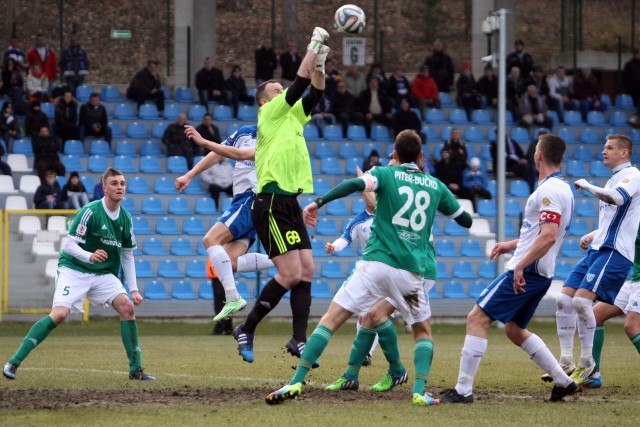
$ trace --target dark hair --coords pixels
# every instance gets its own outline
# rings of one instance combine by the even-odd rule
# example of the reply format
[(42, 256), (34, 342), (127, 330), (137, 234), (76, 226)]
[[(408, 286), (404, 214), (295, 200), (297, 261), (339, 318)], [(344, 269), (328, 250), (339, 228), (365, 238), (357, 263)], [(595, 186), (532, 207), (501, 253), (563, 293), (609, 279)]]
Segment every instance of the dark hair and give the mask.
[(151, 66), (149, 65), (154, 64), (157, 66), (159, 63), (159, 61), (155, 60), (148, 60), (147, 62), (147, 66)]
[(256, 91), (255, 98), (258, 105), (259, 106), (260, 104), (260, 100), (264, 95), (265, 90), (267, 85), (271, 83), (277, 83), (277, 80), (273, 79), (272, 79), (265, 81), (256, 87)]
[(616, 140), (619, 146), (629, 151), (629, 158), (631, 158), (633, 151), (633, 143), (630, 137), (626, 135), (622, 134), (609, 134), (611, 135), (607, 135), (607, 141), (612, 140)]
[(109, 177), (114, 176), (124, 175), (121, 171), (116, 169), (112, 167), (109, 167), (104, 173), (101, 177), (102, 187), (106, 186), (106, 182)]
[(96, 92), (92, 92), (90, 95), (90, 98), (93, 98), (100, 97), (100, 94)]
[(213, 117), (211, 113), (205, 113), (203, 116), (203, 118), (208, 117)]
[(397, 136), (395, 140), (394, 148), (397, 154), (400, 163), (404, 163), (417, 162), (422, 149), (420, 136), (413, 130), (406, 129), (400, 132)]
[(566, 148), (566, 144), (562, 138), (554, 134), (544, 133), (546, 134), (540, 134), (538, 138), (537, 148), (543, 155), (547, 162), (555, 166), (559, 166), (562, 162)]

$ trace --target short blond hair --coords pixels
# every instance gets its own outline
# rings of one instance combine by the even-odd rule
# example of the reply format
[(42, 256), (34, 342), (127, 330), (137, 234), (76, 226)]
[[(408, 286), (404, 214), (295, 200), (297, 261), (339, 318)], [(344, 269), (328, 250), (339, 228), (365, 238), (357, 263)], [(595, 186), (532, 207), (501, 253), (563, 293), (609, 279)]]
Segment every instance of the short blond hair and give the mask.
[(112, 167), (109, 167), (104, 173), (101, 178), (102, 186), (105, 187), (107, 183), (108, 178), (112, 176), (123, 176), (125, 175), (121, 171), (116, 169)]

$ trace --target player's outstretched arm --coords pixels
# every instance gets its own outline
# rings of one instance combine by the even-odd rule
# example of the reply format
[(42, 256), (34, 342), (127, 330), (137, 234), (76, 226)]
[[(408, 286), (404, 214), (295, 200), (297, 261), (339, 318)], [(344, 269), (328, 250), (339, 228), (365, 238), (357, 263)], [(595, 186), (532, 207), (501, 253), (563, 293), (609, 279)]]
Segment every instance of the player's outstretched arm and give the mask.
[(513, 239), (515, 240), (504, 242), (499, 242), (492, 248), (489, 259), (494, 260), (499, 256), (504, 254), (509, 253), (515, 250), (519, 241), (518, 239)]
[(206, 148), (220, 156), (236, 160), (255, 160), (255, 148), (239, 148), (230, 146), (226, 146), (215, 142), (204, 139), (193, 127), (187, 125), (185, 128), (185, 134), (198, 145)]
[(174, 185), (175, 189), (181, 192), (185, 190), (189, 185), (191, 180), (196, 177), (201, 173), (221, 161), (222, 156), (213, 152), (209, 152), (201, 161), (194, 165), (192, 169), (185, 174), (175, 179)]
[(620, 190), (617, 188), (606, 189), (591, 184), (585, 179), (580, 179), (576, 181), (575, 180), (574, 185), (576, 189), (583, 189), (591, 193), (604, 202), (615, 205), (620, 205), (624, 204), (628, 197), (624, 197)]

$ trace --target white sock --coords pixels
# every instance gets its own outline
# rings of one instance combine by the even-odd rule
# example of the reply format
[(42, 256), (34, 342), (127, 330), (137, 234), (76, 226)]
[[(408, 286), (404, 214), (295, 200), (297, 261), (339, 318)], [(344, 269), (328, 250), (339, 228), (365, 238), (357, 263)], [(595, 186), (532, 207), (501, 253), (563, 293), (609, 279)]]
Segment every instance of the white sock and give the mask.
[(237, 258), (237, 265), (236, 272), (243, 272), (264, 270), (274, 266), (273, 262), (269, 259), (268, 255), (259, 253), (248, 253), (241, 256)]
[(573, 358), (573, 350), (574, 338), (576, 327), (576, 314), (571, 297), (561, 293), (557, 298), (556, 302), (557, 306), (556, 316), (557, 324), (557, 331), (559, 338), (561, 351), (560, 364), (570, 365), (574, 363)]
[(226, 301), (232, 300), (233, 301), (239, 300), (240, 296), (237, 290), (233, 274), (231, 259), (221, 245), (217, 245), (207, 248), (207, 253), (218, 275), (218, 277), (224, 288), (225, 292)]
[(593, 364), (594, 362), (592, 355), (593, 342), (595, 333), (596, 322), (593, 310), (593, 301), (587, 298), (578, 297), (574, 297), (572, 302), (577, 313), (578, 321), (577, 325), (581, 343), (581, 353), (579, 363), (580, 366), (587, 367)]
[(471, 394), (473, 389), (473, 383), (479, 367), (482, 358), (488, 343), (487, 339), (466, 335), (464, 344), (461, 355), (458, 380), (455, 388), (458, 393), (465, 396)]
[(556, 384), (562, 387), (566, 387), (572, 380), (567, 376), (558, 363), (551, 352), (540, 337), (534, 334), (532, 334), (520, 347), (526, 352), (527, 352), (536, 365), (540, 367), (543, 371), (551, 376)]

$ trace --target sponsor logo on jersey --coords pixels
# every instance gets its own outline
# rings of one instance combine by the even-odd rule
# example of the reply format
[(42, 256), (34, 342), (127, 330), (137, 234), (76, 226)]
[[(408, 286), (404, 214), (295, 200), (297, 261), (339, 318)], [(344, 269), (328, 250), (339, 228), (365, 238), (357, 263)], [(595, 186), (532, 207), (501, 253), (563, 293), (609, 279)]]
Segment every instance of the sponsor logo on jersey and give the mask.
[(107, 228), (105, 224), (103, 224), (101, 228), (103, 230), (107, 230)]
[(420, 235), (417, 234), (409, 231), (398, 231), (397, 234), (399, 238), (414, 246), (418, 246), (418, 243), (417, 243), (420, 239)]
[(122, 246), (121, 242), (120, 242), (116, 240), (115, 236), (114, 236), (110, 234), (109, 236), (103, 237), (100, 238), (101, 243), (108, 246), (115, 246), (119, 248)]
[(525, 230), (530, 228), (532, 227), (531, 223), (527, 220), (525, 219), (522, 224), (521, 229)]

